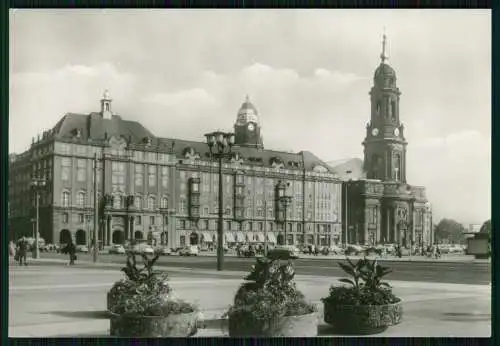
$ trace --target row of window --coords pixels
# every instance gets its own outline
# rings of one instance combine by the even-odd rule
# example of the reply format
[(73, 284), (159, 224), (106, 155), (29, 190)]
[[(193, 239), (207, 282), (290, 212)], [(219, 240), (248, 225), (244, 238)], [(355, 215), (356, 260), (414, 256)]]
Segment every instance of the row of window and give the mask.
[[(90, 154), (101, 153), (101, 149), (97, 147), (80, 145), (74, 145), (66, 143), (57, 143), (57, 148), (58, 152), (62, 154), (69, 155), (73, 153), (78, 154), (85, 155)], [(164, 153), (149, 152), (139, 151), (133, 151), (133, 158), (136, 160), (141, 160), (156, 161), (167, 162), (168, 158), (168, 155)], [(122, 149), (117, 149), (113, 148), (105, 151), (114, 156), (125, 156), (129, 154), (129, 151)]]
[[(125, 196), (114, 195), (112, 201), (112, 206), (116, 209), (120, 209), (125, 207)], [(81, 191), (76, 194), (76, 207), (85, 207), (87, 197), (85, 192)], [(71, 195), (69, 191), (63, 191), (61, 199), (61, 205), (64, 207), (69, 207), (71, 200)], [(146, 209), (155, 209), (156, 205), (156, 197), (150, 195), (147, 199)], [(139, 209), (143, 209), (143, 201), (142, 197), (138, 196), (134, 196), (134, 201), (133, 201), (135, 208)], [(162, 197), (160, 201), (160, 208), (168, 208), (168, 197)]]
[[(200, 220), (196, 221), (184, 220), (177, 220), (177, 227), (182, 230), (189, 230), (193, 229), (206, 230), (217, 230), (218, 226), (218, 220)], [(264, 222), (243, 222), (225, 221), (223, 225), (225, 231), (264, 231)], [(332, 224), (316, 224), (316, 231), (319, 233), (332, 233)], [(284, 230), (284, 224), (271, 222), (267, 222), (267, 231), (273, 231), (277, 230), (280, 231)], [(300, 223), (287, 223), (287, 231), (291, 231), (302, 232), (304, 226)], [(314, 226), (309, 223), (306, 227), (307, 231), (312, 231)]]

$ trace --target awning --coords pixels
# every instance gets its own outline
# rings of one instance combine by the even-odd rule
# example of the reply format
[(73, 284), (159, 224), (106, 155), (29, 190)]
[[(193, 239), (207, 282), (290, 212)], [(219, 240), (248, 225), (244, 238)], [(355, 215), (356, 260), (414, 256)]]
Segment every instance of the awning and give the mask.
[(206, 242), (213, 242), (213, 238), (211, 234), (208, 232), (202, 232), (203, 241)]
[(270, 231), (267, 235), (268, 240), (270, 243), (274, 243), (278, 242), (276, 240), (275, 233), (271, 232)]
[(234, 235), (232, 232), (227, 232), (226, 234), (225, 232), (225, 237), (227, 242), (229, 243), (233, 243), (235, 242)]
[(257, 238), (259, 242), (265, 242), (265, 237), (263, 233), (257, 233), (256, 236), (257, 234)]
[(245, 241), (250, 242), (254, 242), (254, 236), (253, 232), (246, 232), (246, 237)]
[(239, 231), (235, 233), (235, 237), (237, 242), (244, 242), (246, 241), (245, 236), (245, 234), (243, 232)]

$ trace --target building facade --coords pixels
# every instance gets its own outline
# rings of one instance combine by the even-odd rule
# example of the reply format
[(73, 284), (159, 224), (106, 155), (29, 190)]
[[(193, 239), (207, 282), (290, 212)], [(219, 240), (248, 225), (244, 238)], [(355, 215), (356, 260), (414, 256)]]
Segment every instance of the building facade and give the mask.
[[(401, 94), (396, 82), (396, 74), (393, 68), (388, 64), (385, 50), (386, 38), (384, 34), (381, 62), (375, 71), (373, 80), (374, 84), (370, 91), (371, 113), (370, 120), (366, 126), (366, 137), (362, 144), (364, 145), (363, 175), (362, 179), (351, 179), (348, 173), (352, 173), (354, 169), (344, 163), (332, 168), (344, 179), (343, 198), (344, 220), (342, 242), (373, 245), (381, 243), (395, 243), (405, 246), (415, 245), (420, 247), (432, 243), (431, 225), (432, 213), (426, 196), (424, 187), (409, 185), (406, 179), (406, 166), (407, 142), (404, 135), (404, 127), (400, 119), (399, 103)], [(352, 160), (351, 165), (358, 161)], [(342, 171), (348, 167), (347, 172)]]
[[(87, 244), (92, 241), (94, 225), (94, 186), (97, 190), (99, 238), (102, 245), (121, 244), (133, 239), (153, 239), (170, 247), (177, 247), (192, 244), (216, 244), (218, 201), (218, 163), (212, 160), (207, 143), (157, 137), (138, 122), (125, 120), (113, 113), (110, 95), (106, 91), (100, 103), (101, 111), (88, 114), (68, 113), (52, 128), (33, 140), (30, 149), (19, 155), (10, 155), (9, 204), (9, 227), (12, 238), (33, 235), (34, 214), (34, 191), (30, 188), (33, 177), (44, 178), (47, 184), (40, 189), (39, 224), (40, 236), (50, 243), (66, 243), (71, 239), (78, 244)], [(328, 245), (340, 242), (342, 218), (341, 207), (342, 184), (329, 166), (310, 152), (289, 153), (264, 149), (257, 110), (247, 97), (238, 112), (235, 124), (235, 141), (232, 158), (223, 163), (224, 183), (224, 226), (226, 243), (263, 243), (267, 235), (268, 242), (275, 243), (285, 239), (287, 244), (305, 244)], [(280, 200), (278, 192), (283, 189), (291, 198), (291, 204), (286, 209)]]

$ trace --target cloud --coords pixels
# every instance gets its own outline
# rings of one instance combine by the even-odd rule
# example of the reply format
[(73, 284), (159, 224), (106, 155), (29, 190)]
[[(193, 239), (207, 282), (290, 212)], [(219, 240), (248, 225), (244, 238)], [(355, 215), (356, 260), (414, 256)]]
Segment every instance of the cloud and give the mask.
[(26, 149), (30, 142), (30, 138), (45, 129), (52, 127), (66, 112), (77, 112), (86, 113), (99, 110), (99, 101), (105, 89), (109, 89), (113, 98), (118, 101), (112, 105), (116, 114), (127, 109), (125, 100), (133, 100), (137, 91), (137, 79), (135, 75), (117, 70), (115, 66), (106, 62), (88, 66), (69, 64), (55, 70), (12, 73), (10, 77), (10, 100), (9, 131), (10, 135), (9, 142), (10, 151), (19, 152)]
[(477, 222), (484, 221), (490, 217), (491, 201), (491, 166), (490, 162), (491, 148), (490, 138), (475, 130), (467, 130), (440, 137), (423, 139), (408, 146), (407, 162), (408, 182), (427, 186), (428, 196), (434, 207), (437, 219), (451, 215), (461, 222)]
[(166, 107), (178, 107), (182, 108), (187, 106), (192, 107), (203, 108), (207, 106), (213, 106), (217, 105), (217, 100), (204, 89), (198, 88), (193, 88), (195, 89), (183, 90), (171, 93), (157, 93), (144, 97), (140, 102), (149, 103), (155, 103), (161, 106)]

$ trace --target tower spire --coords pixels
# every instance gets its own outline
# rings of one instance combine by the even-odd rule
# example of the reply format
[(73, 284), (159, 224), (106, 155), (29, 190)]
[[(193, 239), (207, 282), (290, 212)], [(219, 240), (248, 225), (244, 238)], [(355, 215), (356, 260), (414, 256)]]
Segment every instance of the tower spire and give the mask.
[(249, 96), (247, 93), (245, 97), (245, 102), (248, 103), (249, 101)]
[(380, 56), (381, 60), (382, 63), (386, 63), (385, 62), (388, 58), (388, 57), (386, 53), (386, 43), (387, 36), (386, 38), (385, 26), (384, 28), (383, 38), (382, 45), (382, 52)]

